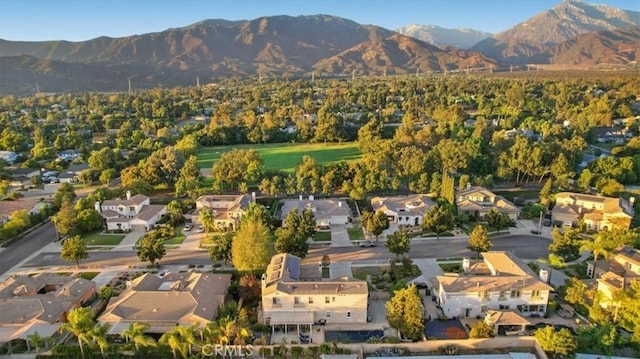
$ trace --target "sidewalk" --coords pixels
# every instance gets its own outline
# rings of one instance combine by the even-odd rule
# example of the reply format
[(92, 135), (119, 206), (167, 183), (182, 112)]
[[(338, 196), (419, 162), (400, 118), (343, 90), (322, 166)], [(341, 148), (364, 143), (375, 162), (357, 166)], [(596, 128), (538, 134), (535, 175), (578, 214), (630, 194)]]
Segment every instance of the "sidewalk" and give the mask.
[(144, 232), (129, 232), (117, 246), (111, 248), (110, 250), (133, 250), (133, 248), (137, 243), (137, 242), (144, 234)]

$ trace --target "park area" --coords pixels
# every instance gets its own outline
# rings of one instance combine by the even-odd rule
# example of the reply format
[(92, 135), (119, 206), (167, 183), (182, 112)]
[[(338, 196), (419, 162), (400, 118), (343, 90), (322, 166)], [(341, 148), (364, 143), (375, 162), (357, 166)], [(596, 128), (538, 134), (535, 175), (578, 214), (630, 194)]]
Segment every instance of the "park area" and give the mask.
[(349, 142), (347, 143), (339, 143), (291, 144), (287, 143), (267, 144), (236, 145), (228, 146), (203, 147), (198, 154), (198, 166), (203, 169), (210, 169), (223, 153), (231, 150), (235, 148), (242, 149), (255, 149), (262, 157), (264, 161), (264, 168), (281, 170), (290, 173), (294, 173), (296, 167), (304, 155), (310, 156), (320, 165), (345, 161), (349, 162), (361, 158), (361, 153), (355, 142)]

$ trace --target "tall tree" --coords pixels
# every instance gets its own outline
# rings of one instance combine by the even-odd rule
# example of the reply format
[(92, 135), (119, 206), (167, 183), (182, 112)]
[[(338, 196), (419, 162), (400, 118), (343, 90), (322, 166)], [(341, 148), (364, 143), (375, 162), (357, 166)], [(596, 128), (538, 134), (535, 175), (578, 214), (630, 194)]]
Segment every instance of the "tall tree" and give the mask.
[(434, 206), (424, 213), (423, 223), (422, 226), (423, 230), (435, 233), (438, 240), (440, 235), (445, 232), (454, 228), (455, 222), (455, 216), (452, 210), (447, 206)]
[(68, 235), (72, 235), (76, 233), (78, 228), (77, 218), (77, 214), (74, 207), (73, 203), (67, 200), (62, 203), (60, 210), (57, 214), (53, 216), (52, 220), (56, 228), (58, 235), (63, 237)]
[(487, 211), (486, 218), (487, 222), (490, 227), (496, 228), (498, 234), (502, 228), (508, 227), (511, 221), (507, 214), (499, 212), (493, 208), (488, 212)]
[(95, 325), (93, 318), (93, 314), (90, 307), (78, 307), (78, 308), (71, 309), (67, 315), (67, 322), (61, 324), (58, 330), (62, 332), (68, 332), (77, 338), (81, 353), (83, 359), (85, 358), (84, 347), (83, 343), (90, 344), (91, 340), (91, 332)]
[(209, 253), (210, 257), (213, 262), (223, 261), (225, 266), (230, 259), (231, 261), (232, 253), (233, 233), (228, 232), (221, 236), (218, 236), (215, 242), (209, 249)]
[(141, 238), (139, 242), (135, 247), (137, 254), (141, 261), (150, 261), (151, 266), (155, 266), (157, 261), (163, 258), (166, 253), (166, 247), (165, 249), (164, 239), (160, 238), (155, 238), (148, 233)]
[(266, 268), (272, 255), (272, 250), (271, 246), (272, 238), (270, 230), (265, 224), (260, 221), (252, 221), (250, 222), (245, 222), (241, 225), (234, 238), (232, 246), (232, 261), (234, 266), (238, 271), (256, 273)]
[(399, 230), (387, 236), (387, 240), (385, 244), (389, 251), (394, 254), (398, 257), (403, 254), (408, 253), (410, 249), (411, 239), (403, 227), (402, 226)]
[(389, 228), (389, 221), (387, 215), (382, 211), (378, 211), (372, 214), (365, 212), (362, 218), (362, 223), (365, 229), (371, 234), (375, 236), (377, 241), (379, 237), (383, 232), (385, 230)]
[(174, 359), (178, 358), (177, 357), (178, 351), (184, 359), (190, 357), (191, 349), (191, 345), (195, 343), (195, 338), (191, 329), (183, 326), (175, 326), (172, 330), (163, 334), (160, 338), (158, 342), (160, 344), (169, 346), (172, 351)]
[(424, 332), (424, 313), (419, 293), (414, 283), (406, 288), (394, 291), (394, 295), (385, 305), (387, 312), (386, 317), (391, 327), (395, 328), (401, 333), (404, 338), (415, 339), (422, 339)]
[(76, 235), (67, 239), (63, 242), (60, 255), (63, 260), (76, 263), (78, 268), (81, 266), (79, 264), (82, 259), (88, 258), (88, 254), (86, 245), (83, 239), (78, 235)]
[(469, 237), (468, 249), (477, 252), (477, 256), (480, 257), (480, 253), (488, 251), (492, 245), (487, 232), (486, 228), (482, 224), (478, 224), (471, 233)]
[(546, 326), (546, 327), (536, 330), (534, 335), (543, 350), (548, 353), (554, 358), (564, 357), (573, 354), (577, 348), (577, 342), (572, 333), (568, 329), (564, 328), (556, 332), (552, 326)]
[(120, 335), (125, 338), (127, 342), (132, 341), (135, 347), (136, 353), (138, 353), (141, 346), (144, 347), (153, 347), (157, 345), (156, 341), (151, 337), (144, 333), (150, 328), (149, 324), (135, 322), (130, 324), (128, 328), (123, 330)]

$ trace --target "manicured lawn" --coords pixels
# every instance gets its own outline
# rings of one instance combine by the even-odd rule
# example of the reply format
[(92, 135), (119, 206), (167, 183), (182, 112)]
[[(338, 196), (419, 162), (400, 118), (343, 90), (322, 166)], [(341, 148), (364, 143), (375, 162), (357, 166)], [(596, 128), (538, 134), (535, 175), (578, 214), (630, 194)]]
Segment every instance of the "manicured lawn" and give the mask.
[(101, 231), (95, 231), (88, 233), (81, 235), (87, 246), (96, 246), (100, 245), (105, 246), (115, 246), (119, 244), (123, 240), (125, 236), (124, 234), (101, 234)]
[(495, 195), (500, 195), (506, 198), (513, 202), (515, 197), (527, 199), (532, 200), (537, 200), (539, 197), (540, 190), (532, 189), (522, 189), (524, 190), (502, 191), (494, 191)]
[(331, 241), (331, 232), (327, 232), (315, 232), (313, 236), (313, 240), (316, 241)]
[(79, 275), (82, 278), (87, 280), (91, 280), (97, 276), (100, 272), (80, 272)]
[(211, 168), (216, 161), (220, 158), (221, 154), (234, 148), (250, 149), (251, 148), (259, 152), (264, 159), (264, 169), (277, 169), (292, 173), (304, 155), (308, 155), (315, 159), (318, 164), (323, 164), (339, 162), (343, 160), (348, 161), (352, 161), (361, 158), (361, 153), (354, 142), (340, 144), (336, 143), (300, 144), (281, 143), (277, 144), (259, 144), (206, 147), (202, 148), (198, 154), (198, 167), (207, 169)]
[(351, 228), (347, 228), (348, 233), (350, 241), (360, 241), (364, 240), (364, 233), (361, 227), (359, 225)]
[(175, 229), (177, 234), (175, 237), (168, 239), (164, 241), (165, 245), (181, 245), (186, 237), (182, 232), (184, 226), (180, 226)]

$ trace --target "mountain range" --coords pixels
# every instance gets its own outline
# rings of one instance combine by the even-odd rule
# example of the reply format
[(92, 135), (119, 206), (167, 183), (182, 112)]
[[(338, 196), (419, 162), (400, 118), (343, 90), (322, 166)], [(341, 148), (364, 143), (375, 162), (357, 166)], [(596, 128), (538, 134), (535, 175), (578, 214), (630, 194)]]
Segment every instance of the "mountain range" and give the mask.
[(185, 27), (168, 29), (160, 32), (117, 38), (102, 37), (80, 42), (56, 41), (30, 42), (0, 40), (0, 94), (32, 94), (37, 83), (41, 90), (48, 92), (109, 91), (125, 91), (129, 80), (138, 88), (162, 86), (193, 85), (197, 75), (203, 83), (226, 77), (305, 75), (310, 73), (338, 75), (365, 74), (397, 74), (492, 69), (510, 65), (535, 64), (634, 64), (640, 54), (640, 13), (599, 5), (591, 5), (577, 1), (564, 1), (555, 7), (495, 35), (468, 29), (445, 29), (440, 27), (411, 25), (394, 31), (371, 25), (363, 25), (347, 19), (327, 15), (262, 17), (252, 20), (230, 21), (222, 19), (205, 20)]

